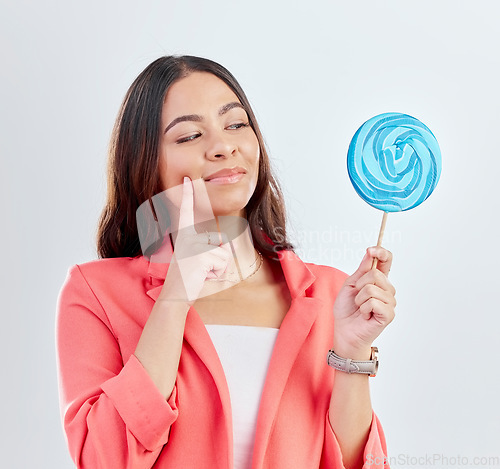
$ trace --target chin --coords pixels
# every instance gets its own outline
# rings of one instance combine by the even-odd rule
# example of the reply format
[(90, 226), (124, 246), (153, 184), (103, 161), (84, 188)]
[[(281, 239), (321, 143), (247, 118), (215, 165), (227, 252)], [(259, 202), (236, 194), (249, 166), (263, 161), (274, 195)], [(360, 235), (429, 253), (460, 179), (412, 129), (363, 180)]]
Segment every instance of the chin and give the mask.
[(230, 216), (246, 218), (246, 213), (245, 208), (233, 209), (232, 209), (228, 207), (217, 209), (219, 208), (213, 207), (213, 212), (216, 217), (226, 217)]
[(246, 203), (235, 203), (231, 201), (227, 200), (220, 200), (211, 203), (213, 212), (215, 216), (237, 216), (246, 218), (246, 213), (245, 209)]
[(209, 194), (211, 204), (214, 215), (219, 216), (237, 216), (246, 218), (246, 207), (250, 198), (247, 194), (232, 194), (232, 196), (228, 194)]

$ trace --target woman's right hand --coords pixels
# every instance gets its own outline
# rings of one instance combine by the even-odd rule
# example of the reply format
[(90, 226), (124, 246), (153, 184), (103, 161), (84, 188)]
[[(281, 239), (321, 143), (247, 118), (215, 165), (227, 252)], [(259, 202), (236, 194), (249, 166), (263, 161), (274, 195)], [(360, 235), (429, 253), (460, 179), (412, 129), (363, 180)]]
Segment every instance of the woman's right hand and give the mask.
[(163, 287), (158, 300), (166, 300), (185, 301), (192, 305), (199, 297), (206, 279), (214, 279), (220, 277), (225, 271), (232, 257), (232, 252), (226, 235), (217, 231), (198, 233), (194, 227), (195, 212), (193, 192), (193, 183), (188, 177), (184, 177), (179, 215), (178, 229), (172, 258)]

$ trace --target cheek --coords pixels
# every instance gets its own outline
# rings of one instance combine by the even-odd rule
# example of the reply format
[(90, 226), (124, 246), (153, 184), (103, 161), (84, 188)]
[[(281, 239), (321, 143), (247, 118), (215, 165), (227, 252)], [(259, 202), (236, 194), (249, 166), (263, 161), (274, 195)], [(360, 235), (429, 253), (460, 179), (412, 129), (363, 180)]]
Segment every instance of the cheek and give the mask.
[(246, 144), (246, 149), (245, 153), (247, 156), (248, 163), (253, 165), (254, 167), (258, 168), (259, 164), (260, 156), (260, 150), (258, 141), (256, 136), (253, 134), (253, 138), (248, 140)]
[(189, 159), (187, 158), (176, 157), (175, 153), (170, 153), (169, 156), (163, 155), (160, 159), (159, 170), (160, 168), (160, 177), (162, 182), (163, 190), (169, 189), (178, 185), (182, 185), (184, 176), (188, 176), (192, 179), (196, 179), (195, 170), (194, 166), (189, 164)]
[(248, 149), (246, 160), (246, 165), (248, 169), (252, 172), (252, 184), (253, 186), (252, 193), (257, 185), (259, 177), (260, 159), (260, 149), (257, 141), (255, 145), (251, 145)]

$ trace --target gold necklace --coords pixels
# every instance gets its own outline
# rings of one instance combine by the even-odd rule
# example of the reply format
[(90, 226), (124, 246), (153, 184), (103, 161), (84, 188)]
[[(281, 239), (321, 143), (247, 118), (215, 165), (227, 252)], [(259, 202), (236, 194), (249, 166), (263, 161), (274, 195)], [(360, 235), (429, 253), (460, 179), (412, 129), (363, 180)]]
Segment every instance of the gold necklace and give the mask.
[(223, 274), (223, 276), (227, 275), (227, 278), (215, 278), (205, 279), (208, 281), (217, 281), (221, 282), (226, 281), (233, 283), (238, 283), (242, 281), (246, 281), (257, 273), (260, 269), (264, 263), (263, 259), (263, 255), (258, 251), (257, 252), (258, 256), (256, 256), (255, 260), (249, 267), (253, 266), (255, 264), (259, 261), (258, 265), (252, 273), (245, 278), (243, 278), (239, 265), (235, 257), (235, 260), (238, 272), (239, 279), (233, 280), (228, 277), (235, 274), (233, 273), (227, 274)]

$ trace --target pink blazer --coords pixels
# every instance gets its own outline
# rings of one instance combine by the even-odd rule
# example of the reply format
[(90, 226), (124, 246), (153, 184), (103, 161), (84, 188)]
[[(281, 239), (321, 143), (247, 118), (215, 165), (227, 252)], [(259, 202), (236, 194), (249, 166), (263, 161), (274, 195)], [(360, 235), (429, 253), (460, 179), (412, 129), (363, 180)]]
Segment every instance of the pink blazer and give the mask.
[[(174, 390), (168, 401), (163, 398), (133, 353), (149, 314), (162, 286), (168, 265), (150, 262), (144, 257), (99, 260), (72, 267), (59, 296), (57, 320), (57, 345), (61, 411), (71, 457), (79, 468), (134, 469), (152, 468), (191, 469), (232, 469), (232, 428), (230, 398), (222, 366), (202, 320), (192, 307), (188, 313), (179, 370)], [(290, 308), (281, 326), (272, 356), (259, 408), (252, 469), (326, 469), (343, 467), (341, 452), (328, 420), (328, 408), (335, 371), (326, 364), (326, 355), (333, 337), (333, 302), (346, 276), (334, 268), (303, 263), (293, 252), (287, 251), (280, 260), (292, 300)], [(386, 453), (385, 439), (378, 418), (374, 414), (365, 453), (365, 467), (383, 467)]]

